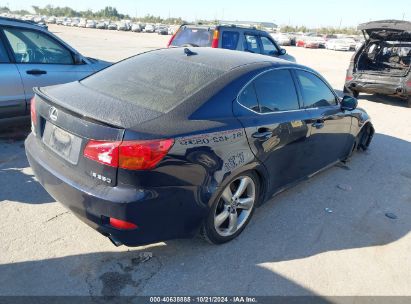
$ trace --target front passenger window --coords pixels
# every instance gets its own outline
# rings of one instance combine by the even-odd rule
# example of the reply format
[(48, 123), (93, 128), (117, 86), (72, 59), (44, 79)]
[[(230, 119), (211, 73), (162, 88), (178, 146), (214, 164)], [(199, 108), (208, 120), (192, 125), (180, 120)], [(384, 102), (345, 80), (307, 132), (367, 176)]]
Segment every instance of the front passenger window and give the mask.
[(296, 70), (297, 77), (301, 85), (302, 93), (305, 107), (310, 108), (323, 107), (337, 105), (336, 97), (327, 85), (318, 77), (312, 73), (300, 70)]
[(22, 29), (6, 28), (4, 32), (11, 46), (16, 62), (19, 63), (46, 64), (73, 64), (73, 58), (71, 52), (65, 48), (56, 41), (47, 35), (39, 31)]
[(262, 38), (261, 36), (261, 40), (263, 51), (262, 49), (262, 54), (267, 55), (274, 55), (278, 53), (277, 47), (275, 45), (269, 38), (263, 36)]

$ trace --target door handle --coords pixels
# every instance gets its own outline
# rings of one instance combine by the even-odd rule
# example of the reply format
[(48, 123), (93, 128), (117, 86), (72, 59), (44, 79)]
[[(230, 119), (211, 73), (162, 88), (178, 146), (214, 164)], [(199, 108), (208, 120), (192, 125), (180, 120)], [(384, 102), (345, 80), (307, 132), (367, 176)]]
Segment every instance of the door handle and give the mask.
[(31, 70), (27, 70), (26, 73), (30, 75), (40, 75), (47, 74), (47, 72), (43, 70), (35, 69)]
[(320, 120), (315, 121), (317, 122), (312, 123), (312, 126), (316, 128), (317, 129), (322, 129), (324, 126), (324, 121)]
[(269, 129), (261, 128), (263, 129), (259, 129), (258, 132), (252, 134), (252, 137), (256, 139), (263, 140), (267, 140), (273, 136), (273, 135), (272, 131), (267, 130)]

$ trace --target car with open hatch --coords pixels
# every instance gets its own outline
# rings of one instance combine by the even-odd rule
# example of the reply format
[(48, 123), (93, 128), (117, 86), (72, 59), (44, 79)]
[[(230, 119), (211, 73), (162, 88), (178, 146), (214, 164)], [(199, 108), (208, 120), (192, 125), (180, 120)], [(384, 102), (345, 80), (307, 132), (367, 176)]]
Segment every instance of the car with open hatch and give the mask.
[(391, 95), (399, 97), (405, 100), (407, 106), (411, 108), (411, 22), (396, 20), (385, 20), (381, 21), (373, 21), (359, 25), (358, 29), (362, 31), (366, 41), (361, 45), (352, 58), (347, 71), (344, 92), (349, 93), (358, 99), (360, 93), (378, 94)]
[(249, 53), (209, 48), (173, 48), (147, 52), (127, 59), (77, 82), (36, 89), (36, 96), (31, 104), (32, 132), (25, 141), (27, 157), (37, 179), (49, 193), (82, 220), (118, 245), (135, 246), (178, 238), (190, 238), (200, 233), (206, 240), (217, 244), (229, 241), (238, 236), (248, 224), (256, 208), (274, 195), (338, 162), (347, 160), (356, 149), (368, 149), (375, 130), (366, 112), (357, 107), (357, 100), (349, 95), (341, 100), (323, 77), (310, 68), (287, 61)]

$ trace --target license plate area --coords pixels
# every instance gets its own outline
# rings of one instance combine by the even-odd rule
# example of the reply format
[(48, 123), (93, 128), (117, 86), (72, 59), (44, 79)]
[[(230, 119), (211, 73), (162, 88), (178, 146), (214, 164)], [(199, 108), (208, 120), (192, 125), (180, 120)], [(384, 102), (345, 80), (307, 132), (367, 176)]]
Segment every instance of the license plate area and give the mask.
[(62, 129), (46, 120), (45, 128), (43, 134), (42, 140), (45, 145), (62, 158), (74, 165), (78, 165), (79, 158), (82, 142), (81, 138)]

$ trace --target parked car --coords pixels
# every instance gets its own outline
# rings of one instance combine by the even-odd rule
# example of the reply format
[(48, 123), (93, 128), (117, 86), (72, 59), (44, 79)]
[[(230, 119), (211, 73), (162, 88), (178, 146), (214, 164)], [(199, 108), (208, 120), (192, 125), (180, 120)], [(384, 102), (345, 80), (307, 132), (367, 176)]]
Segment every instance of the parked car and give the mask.
[(117, 25), (117, 30), (122, 31), (129, 31), (131, 28), (129, 24), (130, 23), (124, 22), (119, 22)]
[(58, 18), (57, 17), (56, 24), (59, 25), (63, 25), (64, 21), (65, 23), (66, 18), (62, 17)]
[(146, 24), (145, 29), (144, 27), (143, 32), (148, 33), (154, 33), (155, 31), (155, 29), (154, 25), (148, 24)]
[(52, 16), (47, 19), (47, 23), (54, 24), (56, 23), (56, 17)]
[(142, 27), (141, 24), (137, 23), (133, 23), (135, 24), (132, 24), (131, 29), (131, 31), (136, 32), (140, 32), (142, 31)]
[(288, 35), (281, 33), (277, 33), (279, 34), (271, 34), (271, 35), (276, 42), (281, 46), (290, 46), (291, 44), (291, 40)]
[(165, 26), (159, 26), (156, 30), (156, 32), (160, 35), (168, 35), (168, 28)]
[(96, 25), (96, 28), (99, 29), (107, 29), (107, 24), (106, 22), (102, 20), (103, 21), (99, 21)]
[(325, 47), (327, 48), (325, 49), (340, 51), (349, 51), (351, 48), (351, 42), (344, 39), (331, 39), (327, 41)]
[(362, 31), (365, 38), (365, 42), (354, 55), (347, 70), (346, 83), (345, 81), (344, 92), (349, 93), (356, 97), (362, 92), (371, 94), (375, 93), (398, 96), (406, 100), (408, 107), (411, 107), (411, 75), (410, 71), (411, 61), (411, 22), (394, 20), (385, 20), (381, 21), (373, 21), (359, 25), (358, 29)]
[(220, 48), (248, 52), (277, 57), (287, 60), (295, 62), (295, 58), (287, 54), (285, 49), (280, 48), (268, 32), (251, 28), (232, 25), (205, 26), (203, 25), (182, 25), (176, 33), (171, 38), (168, 44), (168, 47), (190, 46), (199, 47), (203, 47)]
[(37, 22), (29, 20), (26, 20), (28, 21), (24, 21), (38, 26), (39, 26), (46, 30), (48, 30), (48, 25), (45, 23), (41, 21)]
[(77, 27), (81, 28), (85, 28), (86, 26), (86, 21), (87, 23), (86, 19), (81, 19), (77, 25)]
[(110, 30), (117, 30), (117, 24), (115, 23), (110, 23), (109, 25), (108, 23), (107, 29)]
[(87, 20), (86, 24), (86, 28), (96, 28), (96, 22), (93, 20)]
[(73, 19), (71, 23), (71, 26), (74, 27), (78, 27), (78, 26), (80, 22), (80, 20), (78, 19)]
[(259, 55), (220, 49), (187, 47), (157, 50), (141, 54), (120, 62), (79, 82), (37, 89), (32, 108), (33, 131), (25, 142), (27, 157), (37, 179), (54, 198), (63, 204), (82, 220), (118, 245), (134, 246), (177, 238), (193, 237), (199, 230), (205, 239), (216, 244), (227, 242), (238, 236), (249, 222), (256, 207), (280, 191), (342, 160), (346, 160), (356, 148), (367, 149), (374, 132), (370, 118), (364, 110), (357, 108), (357, 100), (349, 95), (340, 100), (329, 84), (317, 73), (309, 68), (286, 61)]
[(316, 37), (308, 36), (299, 36), (296, 42), (296, 46), (299, 47), (309, 48), (316, 49), (320, 47), (320, 46)]
[(32, 23), (14, 19), (0, 18), (0, 35), (4, 39), (0, 39), (0, 60), (1, 64), (0, 77), (0, 122), (8, 124), (12, 121), (28, 121), (30, 100), (34, 95), (32, 87), (59, 84), (80, 79), (108, 66), (109, 63), (95, 59), (84, 57), (74, 49), (57, 37), (43, 28)]
[(64, 20), (62, 24), (62, 25), (67, 26), (71, 26), (71, 24), (72, 20), (69, 18), (68, 18)]

